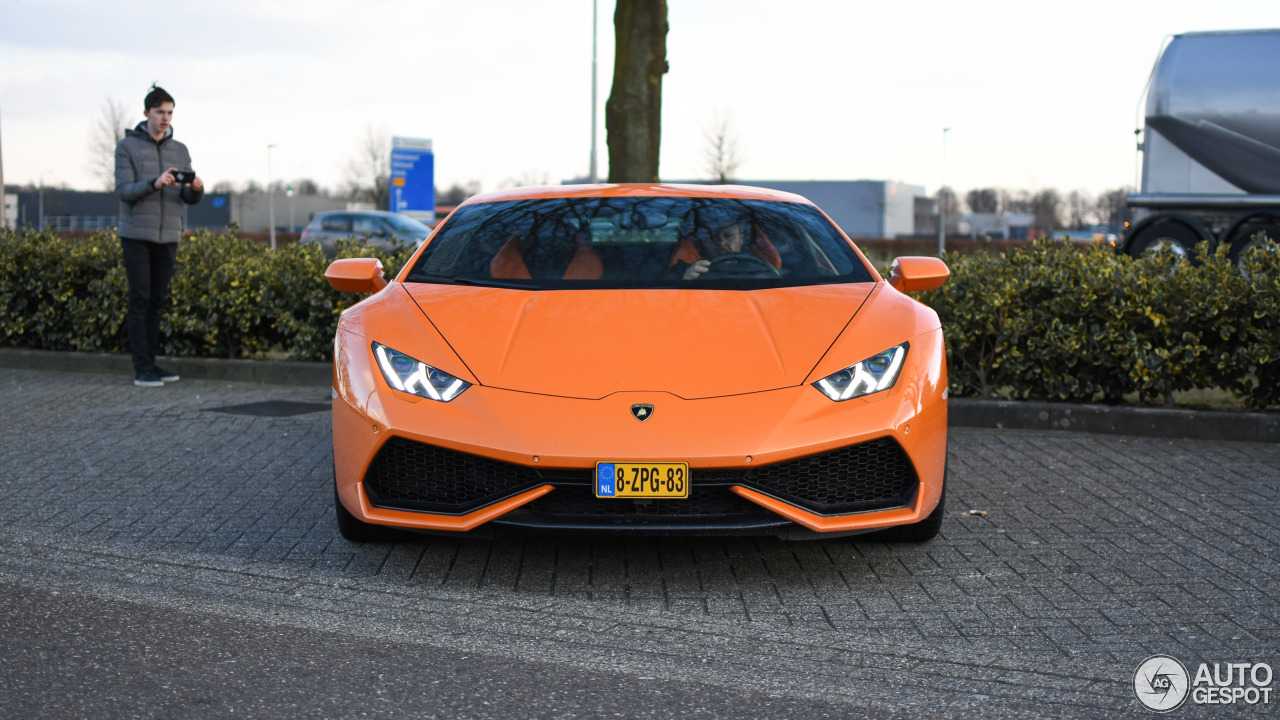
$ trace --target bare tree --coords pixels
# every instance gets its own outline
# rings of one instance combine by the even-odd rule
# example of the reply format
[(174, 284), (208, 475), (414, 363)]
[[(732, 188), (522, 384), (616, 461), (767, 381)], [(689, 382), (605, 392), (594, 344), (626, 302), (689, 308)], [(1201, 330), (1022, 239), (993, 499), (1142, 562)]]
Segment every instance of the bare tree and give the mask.
[(959, 213), (960, 207), (959, 198), (953, 189), (947, 185), (938, 190), (934, 198), (938, 208), (943, 208), (945, 202), (945, 210), (951, 220), (954, 220)]
[(438, 205), (449, 206), (455, 206), (461, 203), (471, 196), (479, 193), (481, 188), (479, 181), (472, 180), (464, 184), (455, 183), (442, 193), (437, 188), (436, 195), (436, 200)]
[(1000, 195), (998, 190), (994, 188), (982, 188), (971, 190), (966, 194), (966, 202), (969, 208), (972, 213), (999, 213)]
[(1127, 202), (1127, 196), (1132, 190), (1127, 186), (1103, 192), (1095, 201), (1095, 211), (1099, 222), (1107, 226), (1113, 231), (1117, 232), (1123, 229), (1123, 224), (1131, 219)]
[(115, 187), (115, 151), (117, 143), (124, 137), (125, 133), (133, 124), (125, 106), (111, 98), (106, 98), (103, 103), (98, 116), (91, 126), (89, 141), (90, 161), (90, 169), (93, 175), (105, 190), (112, 191)]
[(712, 179), (722, 184), (733, 179), (741, 163), (741, 157), (737, 138), (727, 112), (716, 111), (710, 130), (703, 130), (706, 143), (704, 152), (705, 168)]
[(1006, 190), (1002, 189), (1000, 192), (1000, 204), (1004, 211), (1019, 213), (1030, 213), (1034, 212), (1031, 196), (1029, 192), (1021, 189), (1017, 190)]
[(1063, 202), (1060, 193), (1055, 189), (1050, 188), (1039, 191), (1030, 197), (1030, 211), (1035, 217), (1034, 224), (1037, 229), (1043, 232), (1051, 232), (1062, 228), (1061, 215), (1061, 210)]
[[(944, 214), (946, 226), (944, 231), (948, 235), (953, 235), (957, 233), (960, 210), (960, 204), (958, 196), (954, 190), (947, 186), (942, 186), (934, 196), (935, 208), (939, 214)], [(934, 220), (936, 221), (940, 219), (936, 214)]]
[(389, 196), (391, 142), (389, 133), (383, 125), (377, 128), (366, 124), (356, 155), (345, 164), (344, 169), (348, 176), (347, 185), (348, 193), (352, 198), (372, 202), (377, 209), (387, 209)]
[(325, 190), (318, 185), (314, 180), (307, 178), (295, 180), (294, 185), (297, 196), (307, 196), (326, 195)]
[(1091, 225), (1094, 214), (1094, 202), (1090, 195), (1084, 190), (1074, 190), (1066, 197), (1066, 210), (1069, 216), (1068, 223), (1069, 228), (1075, 230), (1085, 230)]
[(606, 105), (606, 128), (610, 167), (608, 181), (612, 183), (627, 182), (658, 182), (661, 127), (661, 99), (662, 77), (669, 69), (666, 57), (666, 39), (668, 28), (666, 0), (617, 0), (614, 19), (615, 29), (615, 66), (611, 93)]
[(507, 178), (499, 184), (499, 188), (503, 189), (508, 188), (531, 186), (548, 185), (552, 183), (550, 177), (546, 172), (533, 170), (526, 170), (518, 176), (513, 176)]

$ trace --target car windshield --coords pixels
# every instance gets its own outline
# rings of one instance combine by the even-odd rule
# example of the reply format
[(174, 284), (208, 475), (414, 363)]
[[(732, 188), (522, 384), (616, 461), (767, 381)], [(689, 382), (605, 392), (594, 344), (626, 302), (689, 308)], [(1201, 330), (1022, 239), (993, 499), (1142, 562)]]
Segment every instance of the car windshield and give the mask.
[(845, 238), (821, 212), (806, 203), (726, 198), (642, 196), (535, 199), (480, 203), (459, 207), (438, 231), (406, 277), (409, 282), (457, 283), (534, 289), (597, 288), (693, 288), (744, 289), (835, 283), (871, 282), (871, 274)]
[(389, 215), (384, 217), (391, 226), (396, 234), (416, 237), (429, 235), (431, 231), (426, 225), (415, 219), (399, 215)]

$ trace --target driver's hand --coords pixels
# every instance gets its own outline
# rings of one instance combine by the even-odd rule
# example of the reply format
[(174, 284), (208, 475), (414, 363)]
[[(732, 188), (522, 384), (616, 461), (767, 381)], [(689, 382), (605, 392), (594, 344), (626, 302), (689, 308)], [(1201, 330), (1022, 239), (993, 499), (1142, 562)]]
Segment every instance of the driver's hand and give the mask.
[(692, 280), (697, 278), (709, 270), (711, 262), (707, 259), (700, 259), (689, 266), (683, 274), (683, 280)]

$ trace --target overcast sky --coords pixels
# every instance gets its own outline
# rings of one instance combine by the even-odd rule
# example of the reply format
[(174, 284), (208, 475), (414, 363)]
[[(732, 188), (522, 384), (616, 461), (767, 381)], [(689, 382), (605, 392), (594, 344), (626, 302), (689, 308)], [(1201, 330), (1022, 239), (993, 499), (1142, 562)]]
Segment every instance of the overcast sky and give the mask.
[[(272, 164), (276, 179), (312, 178), (324, 186), (338, 186), (366, 128), (434, 140), (437, 187), (477, 180), (486, 191), (519, 181), (585, 177), (590, 161), (592, 0), (222, 1), (214, 3), (145, 3), (128, 0), (0, 0), (0, 142), (5, 180), (97, 189), (89, 148), (91, 129), (108, 97), (125, 104), (139, 121), (147, 87), (156, 80), (177, 99), (174, 126), (205, 182), (267, 180), (267, 144), (276, 143)], [(982, 187), (1100, 191), (1134, 182), (1134, 135), (1140, 95), (1166, 35), (1199, 30), (1280, 27), (1280, 3), (1275, 0), (1142, 0), (875, 2), (855, 0), (669, 0), (668, 72), (663, 83), (662, 178), (705, 178), (706, 135), (717, 112), (728, 117), (742, 157), (740, 179), (890, 179), (936, 189), (944, 179), (943, 127), (947, 127), (944, 180), (959, 191)], [(603, 106), (610, 92), (613, 54), (612, 1), (599, 0), (599, 168), (607, 175)]]

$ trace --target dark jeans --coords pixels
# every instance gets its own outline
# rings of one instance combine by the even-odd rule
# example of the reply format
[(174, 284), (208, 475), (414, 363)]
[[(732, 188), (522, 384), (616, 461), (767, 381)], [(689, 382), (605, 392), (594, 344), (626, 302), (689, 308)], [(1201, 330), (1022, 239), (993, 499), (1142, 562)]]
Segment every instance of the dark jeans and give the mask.
[(129, 285), (129, 294), (126, 317), (126, 325), (135, 375), (153, 367), (158, 350), (161, 313), (168, 295), (169, 285), (174, 271), (178, 245), (174, 243), (156, 243), (148, 241), (121, 238), (124, 265)]

